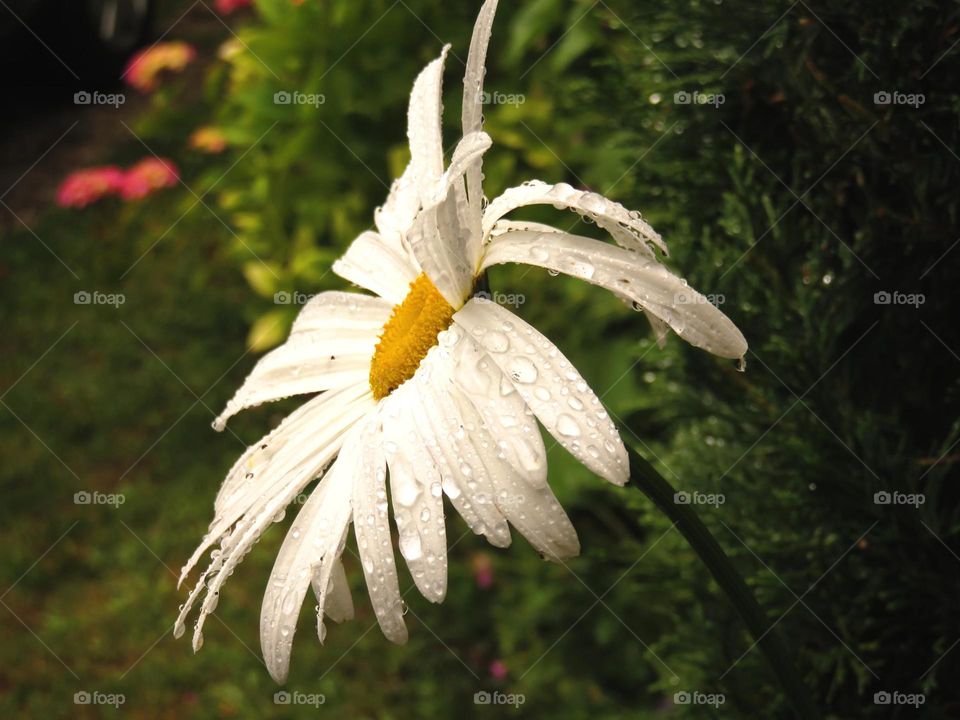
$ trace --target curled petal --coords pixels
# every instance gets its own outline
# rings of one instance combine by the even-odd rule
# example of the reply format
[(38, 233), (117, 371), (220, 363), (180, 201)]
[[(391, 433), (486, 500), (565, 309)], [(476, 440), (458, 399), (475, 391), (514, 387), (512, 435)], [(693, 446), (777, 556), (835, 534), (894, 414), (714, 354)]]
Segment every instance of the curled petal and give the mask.
[(565, 183), (551, 185), (538, 181), (531, 181), (519, 186), (508, 189), (490, 203), (483, 215), (483, 235), (485, 239), (489, 236), (495, 224), (506, 214), (520, 207), (539, 204), (551, 204), (560, 209), (574, 210), (593, 219), (597, 225), (608, 232), (621, 247), (653, 256), (652, 247), (658, 248), (667, 255), (667, 248), (661, 237), (640, 216), (639, 212), (629, 211), (623, 206), (596, 193), (578, 190)]
[(509, 262), (517, 262), (535, 265), (574, 276), (610, 290), (618, 295), (630, 298), (636, 306), (666, 323), (683, 339), (695, 346), (722, 357), (740, 359), (747, 351), (747, 341), (733, 323), (705, 297), (694, 290), (660, 263), (597, 240), (564, 233), (545, 233), (518, 231), (496, 236), (486, 249), (482, 267)]

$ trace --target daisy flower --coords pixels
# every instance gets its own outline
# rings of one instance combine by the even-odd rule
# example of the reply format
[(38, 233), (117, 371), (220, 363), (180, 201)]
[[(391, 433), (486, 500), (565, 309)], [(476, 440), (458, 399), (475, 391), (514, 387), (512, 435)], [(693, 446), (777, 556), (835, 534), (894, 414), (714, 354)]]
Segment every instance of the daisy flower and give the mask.
[[(628, 455), (616, 428), (595, 393), (552, 342), (515, 314), (475, 294), (480, 276), (493, 264), (520, 262), (571, 275), (608, 289), (648, 313), (661, 337), (669, 327), (689, 342), (725, 358), (743, 358), (747, 342), (729, 319), (656, 260), (664, 242), (639, 215), (603, 197), (562, 184), (524, 183), (485, 203), (480, 161), (492, 142), (482, 128), (482, 78), (496, 0), (486, 0), (475, 26), (465, 72), (462, 112), (463, 135), (445, 168), (441, 135), (441, 74), (449, 46), (417, 76), (410, 98), (407, 129), (412, 160), (375, 215), (376, 231), (363, 232), (332, 267), (340, 276), (373, 294), (325, 291), (302, 309), (285, 344), (263, 357), (213, 425), (218, 429), (242, 409), (294, 395), (314, 396), (235, 462), (218, 494), (210, 530), (184, 568), (181, 581), (209, 549), (212, 561), (183, 606), (174, 631), (179, 636), (194, 602), (206, 591), (192, 638), (195, 650), (201, 645), (204, 618), (215, 609), (223, 584), (260, 536), (313, 480), (320, 479), (294, 520), (277, 557), (261, 607), (261, 645), (268, 670), (279, 683), (287, 676), (296, 621), (309, 587), (317, 596), (317, 632), (325, 638), (325, 616), (337, 622), (353, 616), (353, 606), (341, 559), (351, 522), (372, 606), (385, 637), (400, 644), (407, 639), (390, 523), (391, 508), (401, 553), (420, 592), (430, 601), (442, 602), (448, 585), (444, 495), (473, 531), (500, 548), (510, 544), (510, 524), (547, 559), (559, 560), (579, 554), (578, 536), (547, 483), (546, 452), (538, 423), (590, 470), (618, 486), (628, 481)], [(504, 219), (514, 209), (541, 203), (589, 216), (617, 245), (532, 223)]]

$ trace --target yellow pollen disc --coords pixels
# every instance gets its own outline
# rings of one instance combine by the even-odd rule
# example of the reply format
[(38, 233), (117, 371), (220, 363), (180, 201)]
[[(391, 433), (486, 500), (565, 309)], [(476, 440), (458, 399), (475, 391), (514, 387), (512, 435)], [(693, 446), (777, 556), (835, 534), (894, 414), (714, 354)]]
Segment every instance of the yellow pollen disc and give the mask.
[(384, 327), (373, 355), (369, 376), (369, 382), (374, 397), (379, 401), (413, 376), (428, 351), (437, 343), (437, 335), (450, 326), (454, 310), (425, 274), (421, 274), (411, 283), (409, 292), (402, 302), (394, 307), (390, 318)]

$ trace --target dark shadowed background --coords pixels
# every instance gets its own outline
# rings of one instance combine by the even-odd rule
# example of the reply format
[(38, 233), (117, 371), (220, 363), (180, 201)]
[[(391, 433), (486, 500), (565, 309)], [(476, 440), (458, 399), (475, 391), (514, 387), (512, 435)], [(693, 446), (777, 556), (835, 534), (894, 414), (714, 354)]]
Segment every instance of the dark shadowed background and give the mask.
[[(344, 285), (329, 265), (362, 229), (406, 162), (405, 105), (413, 78), (447, 41), (453, 44), (445, 75), (448, 141), (456, 139), (463, 64), (478, 3), (421, 0), (263, 0), (225, 15), (225, 3), (126, 0), (137, 22), (104, 33), (102, 2), (47, 4), (1, 0), (3, 108), (0, 160), (0, 544), (0, 713), (5, 717), (414, 717), (777, 718), (790, 716), (765, 659), (682, 536), (637, 492), (608, 486), (554, 448), (549, 477), (581, 536), (583, 554), (565, 566), (546, 564), (518, 535), (509, 550), (492, 549), (451, 519), (450, 591), (439, 607), (408, 591), (410, 643), (393, 647), (375, 625), (356, 555), (344, 554), (358, 617), (317, 642), (310, 602), (303, 612), (286, 695), (279, 696), (259, 657), (259, 603), (293, 507), (230, 578), (199, 654), (170, 633), (185, 590), (176, 590), (176, 575), (207, 527), (219, 482), (242, 449), (272, 428), (296, 401), (250, 411), (217, 434), (209, 424), (262, 352), (282, 340), (303, 296)], [(959, 717), (960, 462), (959, 157), (960, 8), (953, 2), (873, 3), (580, 0), (502, 1), (488, 61), (486, 128), (496, 143), (485, 164), (487, 195), (532, 178), (596, 190), (644, 213), (672, 247), (668, 264), (721, 306), (751, 342), (746, 372), (673, 339), (660, 350), (643, 318), (600, 289), (530, 268), (500, 268), (490, 276), (495, 290), (522, 296), (517, 311), (558, 343), (625, 427), (624, 436), (679, 489), (700, 500), (698, 510), (789, 642), (815, 701), (829, 718)], [(82, 208), (57, 206), (57, 189), (69, 173), (87, 166), (128, 166), (155, 155), (172, 160), (181, 179), (136, 201), (109, 196)], [(197, 57), (144, 93), (120, 76), (134, 48), (189, 42)], [(213, 127), (226, 147), (214, 153), (190, 140), (201, 127)], [(76, 104), (77, 92), (123, 96), (121, 102)], [(550, 208), (533, 216), (596, 234)], [(282, 91), (317, 97), (313, 104), (276, 104)], [(483, 691), (514, 704), (485, 707)]]

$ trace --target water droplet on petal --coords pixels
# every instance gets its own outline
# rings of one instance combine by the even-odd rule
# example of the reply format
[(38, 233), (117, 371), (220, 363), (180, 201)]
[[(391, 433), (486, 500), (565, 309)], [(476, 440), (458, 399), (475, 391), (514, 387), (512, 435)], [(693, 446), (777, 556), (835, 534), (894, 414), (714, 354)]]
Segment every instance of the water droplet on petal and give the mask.
[(483, 336), (482, 342), (485, 348), (491, 352), (500, 353), (506, 351), (509, 347), (509, 340), (506, 335), (498, 331), (491, 331)]
[(511, 359), (508, 367), (508, 371), (511, 378), (516, 382), (527, 384), (534, 382), (538, 376), (538, 372), (534, 363), (529, 359), (522, 356)]
[(561, 413), (557, 418), (556, 423), (557, 431), (562, 435), (569, 437), (578, 437), (581, 433), (580, 426), (574, 418), (567, 414)]

